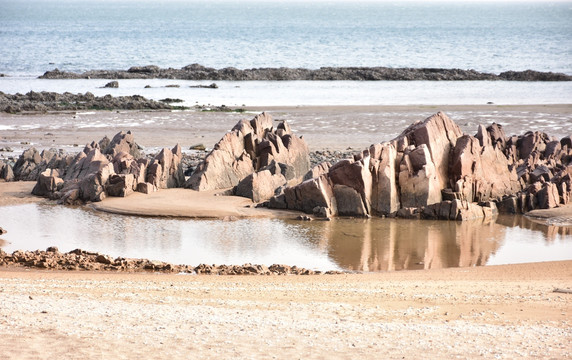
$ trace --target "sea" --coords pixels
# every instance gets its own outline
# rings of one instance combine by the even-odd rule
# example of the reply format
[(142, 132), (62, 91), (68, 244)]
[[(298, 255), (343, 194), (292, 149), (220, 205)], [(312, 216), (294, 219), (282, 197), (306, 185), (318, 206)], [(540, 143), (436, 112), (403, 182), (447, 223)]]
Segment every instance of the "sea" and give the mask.
[[(510, 70), (531, 70), (559, 72), (572, 75), (572, 2), (529, 1), (525, 2), (419, 1), (197, 1), (170, 0), (160, 1), (137, 0), (0, 0), (0, 74), (0, 91), (7, 93), (25, 93), (29, 91), (91, 92), (97, 95), (141, 95), (154, 99), (169, 97), (183, 99), (186, 105), (206, 104), (238, 106), (293, 105), (396, 105), (419, 104), (538, 104), (571, 103), (572, 83), (474, 82), (404, 82), (400, 81), (364, 82), (221, 82), (218, 90), (189, 88), (199, 82), (152, 80), (120, 81), (119, 89), (101, 89), (107, 82), (100, 80), (38, 80), (38, 76), (49, 70), (80, 72), (97, 69), (125, 70), (132, 66), (155, 65), (165, 68), (178, 68), (195, 63), (216, 68), (230, 67), (243, 68), (277, 67), (310, 68), (352, 66), (420, 67), (473, 69), (482, 72), (498, 73)], [(167, 87), (178, 83), (179, 88)]]

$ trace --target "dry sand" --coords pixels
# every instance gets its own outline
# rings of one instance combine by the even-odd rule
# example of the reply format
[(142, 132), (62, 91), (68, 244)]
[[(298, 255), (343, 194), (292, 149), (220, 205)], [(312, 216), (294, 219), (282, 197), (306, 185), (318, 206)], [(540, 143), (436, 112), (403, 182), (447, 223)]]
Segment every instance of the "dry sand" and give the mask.
[(271, 276), (233, 277), (175, 275), (32, 271), (0, 269), (0, 359), (90, 359), (94, 358), (133, 359), (147, 358), (202, 359), (216, 358), (259, 359), (275, 358), (342, 359), (451, 359), (507, 359), (528, 358), (561, 359), (572, 357), (572, 294), (554, 293), (555, 288), (572, 289), (572, 261), (560, 262), (354, 275), (312, 276)]

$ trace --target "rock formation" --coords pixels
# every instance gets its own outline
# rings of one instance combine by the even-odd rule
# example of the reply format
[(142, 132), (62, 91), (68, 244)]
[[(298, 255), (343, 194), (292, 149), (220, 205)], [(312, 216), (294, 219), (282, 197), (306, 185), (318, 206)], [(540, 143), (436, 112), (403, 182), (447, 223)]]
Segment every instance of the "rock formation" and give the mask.
[(483, 73), (472, 70), (436, 68), (399, 68), (377, 67), (324, 67), (317, 69), (291, 68), (263, 68), (241, 69), (230, 67), (219, 69), (210, 68), (197, 64), (192, 64), (179, 69), (162, 69), (155, 65), (143, 66), (134, 66), (127, 70), (91, 70), (81, 74), (61, 71), (57, 69), (47, 72), (39, 77), (45, 79), (77, 79), (81, 78), (102, 79), (152, 79), (156, 78), (192, 80), (217, 80), (234, 81), (257, 80), (345, 80), (368, 81), (391, 80), (429, 80), (433, 81), (442, 80), (452, 81), (461, 80), (500, 80), (523, 81), (571, 81), (572, 77), (563, 73), (541, 72), (529, 70), (523, 71), (509, 71), (498, 74)]
[[(270, 266), (249, 264), (239, 265), (214, 265), (200, 264), (196, 266), (186, 265), (177, 265), (165, 262), (145, 259), (136, 259), (119, 257), (115, 258), (104, 254), (77, 249), (62, 254), (57, 247), (50, 247), (43, 251), (24, 251), (18, 250), (10, 254), (0, 249), (0, 266), (19, 266), (42, 269), (63, 270), (115, 271), (134, 272), (190, 273), (200, 275), (302, 275), (341, 274), (341, 271), (330, 271), (322, 272), (293, 266), (274, 264)], [(0, 227), (0, 235), (3, 233)]]
[(412, 124), (401, 135), (389, 142), (375, 145), (350, 159), (342, 160), (332, 166), (322, 166), (314, 169), (301, 184), (285, 188), (283, 194), (276, 195), (269, 202), (269, 207), (298, 210), (324, 217), (339, 215), (366, 217), (376, 215), (462, 220), (491, 217), (500, 210), (511, 212), (523, 212), (536, 208), (548, 208), (568, 203), (572, 197), (572, 142), (569, 136), (559, 141), (541, 133), (530, 132), (518, 137), (507, 138), (500, 125), (494, 124), (486, 128), (480, 125), (475, 136), (463, 134), (459, 127), (441, 111), (423, 121)]
[(181, 149), (178, 145), (172, 150), (164, 149), (152, 159), (143, 158), (131, 132), (120, 132), (110, 141), (106, 136), (100, 141), (86, 145), (83, 150), (74, 156), (45, 151), (40, 154), (33, 148), (24, 152), (16, 164), (19, 180), (34, 180), (38, 182), (31, 193), (57, 200), (67, 204), (100, 201), (109, 196), (124, 197), (136, 191), (147, 193), (165, 188), (180, 187), (184, 184), (184, 177), (181, 164)]
[(42, 112), (51, 111), (74, 110), (106, 110), (117, 109), (136, 110), (141, 109), (164, 110), (171, 110), (173, 107), (162, 102), (147, 99), (139, 95), (114, 97), (110, 95), (100, 96), (96, 96), (89, 92), (82, 94), (77, 94), (65, 93), (61, 94), (53, 92), (37, 92), (31, 91), (25, 94), (6, 94), (0, 91), (0, 112), (16, 113), (27, 111), (38, 111)]
[(303, 177), (309, 170), (310, 166), (308, 147), (304, 140), (293, 135), (289, 126), (286, 122), (281, 122), (274, 131), (271, 115), (263, 113), (250, 120), (241, 120), (215, 145), (213, 149), (199, 165), (184, 186), (198, 191), (233, 188), (237, 185), (236, 194), (263, 201), (274, 195), (274, 190), (290, 180)]

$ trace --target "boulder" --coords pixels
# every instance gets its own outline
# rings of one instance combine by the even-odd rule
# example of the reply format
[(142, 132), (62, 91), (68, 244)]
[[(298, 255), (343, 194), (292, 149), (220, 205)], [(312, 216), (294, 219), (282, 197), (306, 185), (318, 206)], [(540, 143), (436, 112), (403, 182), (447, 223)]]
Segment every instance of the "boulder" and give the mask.
[(538, 208), (543, 209), (548, 209), (556, 207), (560, 204), (560, 198), (557, 186), (556, 184), (548, 182), (543, 184), (541, 189), (536, 192), (536, 196), (538, 204)]
[(234, 191), (234, 195), (250, 198), (256, 203), (262, 202), (268, 200), (275, 195), (276, 189), (286, 184), (286, 179), (279, 171), (273, 174), (270, 170), (265, 170), (251, 174), (239, 182)]
[(400, 188), (401, 207), (422, 207), (441, 202), (441, 188), (438, 173), (430, 155), (428, 146), (423, 144), (415, 148), (406, 150), (400, 164), (400, 168), (398, 177)]
[(426, 145), (430, 155), (431, 162), (435, 170), (435, 174), (440, 188), (449, 188), (448, 175), (450, 153), (456, 143), (457, 139), (463, 135), (463, 133), (457, 124), (456, 124), (446, 115), (442, 112), (439, 112), (421, 122), (414, 123), (410, 126), (397, 138), (392, 141), (396, 143), (404, 142), (403, 138), (407, 138), (407, 143), (416, 147), (422, 145)]
[[(139, 146), (135, 143), (133, 134), (129, 131), (125, 132), (121, 131), (122, 132), (117, 133), (110, 142), (106, 137), (99, 143), (101, 150), (103, 154), (111, 155), (113, 157), (122, 152), (130, 154), (133, 158), (137, 159), (141, 157)], [(105, 147), (102, 145), (106, 145)]]
[(181, 147), (177, 145), (171, 150), (166, 148), (162, 149), (158, 155), (153, 159), (148, 168), (146, 179), (146, 182), (150, 183), (158, 189), (182, 187), (185, 182), (181, 161), (182, 159)]
[(0, 179), (2, 179), (6, 181), (13, 181), (14, 179), (14, 174), (12, 168), (12, 166), (9, 166), (11, 165), (0, 160)]
[(361, 194), (353, 188), (349, 186), (336, 184), (333, 188), (333, 191), (335, 198), (337, 206), (337, 215), (344, 216), (351, 216), (364, 217), (369, 215), (368, 211), (364, 204)]
[[(451, 182), (455, 184), (455, 191), (461, 193), (465, 199), (471, 202), (477, 202), (501, 199), (503, 196), (515, 193), (521, 189), (516, 171), (510, 169), (508, 160), (499, 147), (493, 147), (492, 142), (488, 141), (484, 141), (484, 146), (480, 145), (481, 141), (468, 135), (464, 135), (458, 139), (456, 144), (452, 152), (450, 164), (450, 174)], [(486, 139), (489, 136), (484, 135)]]
[(134, 192), (134, 188), (136, 187), (135, 178), (133, 174), (122, 174), (120, 175), (116, 174), (112, 174), (109, 178), (105, 186), (106, 191), (108, 196), (119, 197), (125, 197), (129, 195)]
[(39, 165), (42, 160), (40, 153), (33, 147), (32, 148), (25, 150), (21, 156), (18, 159), (13, 167), (13, 172), (15, 180), (26, 181), (33, 181), (38, 179), (34, 177), (34, 172), (35, 168)]
[[(358, 161), (353, 161), (348, 159), (342, 160), (332, 166), (327, 174), (334, 185), (343, 185), (351, 188), (355, 190), (361, 200), (363, 209), (363, 215), (370, 215), (371, 211), (372, 180), (372, 176), (369, 167), (370, 156), (368, 156)], [(349, 194), (349, 192), (344, 190), (343, 194)]]
[(311, 179), (316, 178), (324, 174), (327, 174), (332, 165), (327, 160), (316, 165), (309, 170), (304, 176), (303, 180), (307, 180)]
[(157, 189), (153, 184), (146, 182), (139, 182), (136, 187), (136, 191), (144, 194), (148, 194), (157, 191)]
[(306, 213), (313, 213), (316, 208), (318, 212), (323, 208), (328, 216), (337, 214), (337, 208), (336, 199), (333, 192), (333, 186), (327, 175), (323, 175), (317, 178), (307, 180), (293, 187), (288, 187), (284, 189), (284, 200), (288, 209), (302, 211)]
[(369, 151), (371, 155), (372, 187), (372, 208), (374, 213), (384, 215), (388, 215), (397, 212), (400, 208), (399, 188), (397, 182), (397, 176), (396, 169), (398, 165), (398, 154), (394, 145), (389, 143), (373, 145)]
[(60, 176), (59, 171), (55, 169), (48, 169), (41, 173), (32, 191), (32, 195), (47, 197), (53, 197), (54, 194), (62, 188), (64, 184), (64, 180)]

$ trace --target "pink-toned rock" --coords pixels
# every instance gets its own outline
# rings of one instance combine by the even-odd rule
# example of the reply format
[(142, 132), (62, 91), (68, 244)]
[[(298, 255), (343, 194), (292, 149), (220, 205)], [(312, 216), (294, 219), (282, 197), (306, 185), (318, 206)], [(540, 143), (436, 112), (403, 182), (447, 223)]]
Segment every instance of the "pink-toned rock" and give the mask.
[(371, 155), (372, 187), (372, 208), (374, 213), (384, 215), (388, 215), (397, 212), (400, 207), (399, 191), (397, 181), (396, 169), (398, 165), (398, 154), (394, 146), (389, 143), (372, 145), (369, 151)]
[(153, 184), (145, 182), (141, 182), (137, 184), (136, 191), (141, 193), (148, 194), (157, 191), (157, 189)]
[[(157, 189), (161, 189), (182, 187), (185, 181), (181, 163), (182, 157), (180, 145), (177, 145), (171, 150), (163, 148), (150, 164), (147, 172), (146, 181), (154, 185)], [(140, 177), (138, 177), (138, 182), (142, 182)], [(137, 163), (139, 167), (143, 163)]]
[[(121, 131), (114, 136), (110, 143), (106, 136), (100, 143), (102, 153), (110, 155), (113, 157), (122, 152), (130, 154), (134, 158), (140, 158), (141, 156), (138, 145), (135, 143), (133, 134), (129, 131), (125, 132)], [(107, 141), (103, 140), (107, 138)], [(104, 149), (103, 145), (106, 145)]]
[(273, 132), (273, 123), (270, 115), (263, 113), (250, 120), (240, 120), (215, 146), (213, 150), (197, 168), (193, 173), (189, 180), (185, 183), (185, 187), (201, 191), (205, 190), (222, 189), (234, 187), (242, 180), (253, 173), (260, 170), (274, 162), (285, 164), (291, 167), (295, 178), (300, 178), (307, 173), (310, 167), (309, 158), (309, 151), (304, 140), (291, 134), (289, 126), (285, 123), (279, 124), (277, 129)]
[(435, 174), (440, 188), (445, 188), (449, 187), (448, 174), (450, 151), (455, 146), (457, 139), (463, 135), (463, 133), (457, 124), (456, 124), (446, 115), (442, 112), (439, 112), (421, 122), (415, 123), (407, 128), (398, 138), (394, 140), (398, 143), (402, 137), (406, 137), (408, 145), (417, 147), (424, 144), (428, 147), (431, 160), (436, 171)]
[(344, 216), (352, 216), (363, 217), (369, 215), (368, 211), (364, 204), (361, 194), (357, 192), (354, 188), (344, 185), (335, 184), (333, 188), (333, 192), (336, 200), (337, 208), (337, 215)]
[(500, 147), (502, 151), (503, 150), (505, 149), (506, 145), (506, 136), (504, 130), (503, 131), (502, 125), (494, 123), (488, 127), (486, 129), (491, 139), (492, 143), (494, 147)]
[(493, 147), (492, 143), (485, 141), (486, 146), (481, 146), (479, 139), (466, 135), (458, 139), (452, 153), (450, 167), (450, 174), (451, 180), (455, 185), (455, 191), (462, 193), (467, 200), (476, 202), (501, 199), (505, 195), (515, 194), (521, 189), (516, 172), (509, 169), (509, 164), (508, 160), (499, 147)]
[[(369, 167), (370, 156), (368, 156), (358, 161), (353, 161), (348, 159), (342, 160), (332, 166), (328, 173), (331, 182), (335, 185), (343, 185), (354, 189), (361, 199), (363, 208), (363, 215), (369, 215), (371, 211), (372, 185), (372, 176)], [(361, 216), (356, 213), (350, 216)], [(350, 193), (344, 190), (343, 194), (348, 194)], [(335, 199), (339, 199), (337, 195)]]
[(337, 206), (335, 197), (333, 191), (333, 187), (327, 176), (324, 175), (314, 179), (307, 180), (293, 187), (288, 187), (284, 189), (285, 202), (288, 209), (295, 210), (299, 210), (308, 213), (313, 213), (316, 208), (325, 210), (328, 216), (337, 214)]
[(125, 197), (133, 193), (135, 185), (135, 178), (133, 174), (112, 174), (109, 178), (106, 184), (105, 189), (108, 196), (119, 197)]
[(286, 185), (286, 178), (279, 172), (274, 174), (269, 170), (265, 170), (251, 174), (245, 178), (236, 186), (235, 195), (250, 198), (256, 203), (268, 200), (275, 195), (275, 190), (281, 186)]
[(423, 144), (416, 148), (406, 151), (400, 164), (399, 179), (401, 207), (422, 207), (441, 202), (441, 187), (435, 165), (432, 161), (427, 145)]
[(32, 194), (38, 196), (51, 197), (54, 193), (62, 188), (64, 183), (63, 179), (61, 178), (58, 170), (47, 169), (47, 170), (41, 173), (32, 191)]
[(4, 179), (6, 181), (13, 181), (14, 179), (14, 174), (11, 166), (8, 164), (0, 160), (0, 179)]
[(541, 189), (536, 193), (536, 197), (538, 202), (538, 207), (541, 209), (548, 209), (556, 207), (560, 204), (560, 199), (558, 189), (555, 183), (544, 183)]
[(326, 162), (319, 163), (306, 173), (303, 180), (307, 180), (319, 177), (320, 176), (328, 173), (330, 168), (332, 166), (330, 162), (324, 161)]

